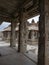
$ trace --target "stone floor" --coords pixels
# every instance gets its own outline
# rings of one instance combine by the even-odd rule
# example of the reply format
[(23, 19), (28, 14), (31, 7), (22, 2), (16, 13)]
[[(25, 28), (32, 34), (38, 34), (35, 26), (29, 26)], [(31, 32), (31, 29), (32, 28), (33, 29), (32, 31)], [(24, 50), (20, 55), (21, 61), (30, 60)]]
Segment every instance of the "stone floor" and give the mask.
[(22, 54), (23, 53), (18, 53), (17, 50), (18, 46), (17, 43), (15, 48), (8, 47), (10, 46), (10, 43), (5, 41), (0, 41), (0, 65), (37, 65), (37, 52), (33, 54), (33, 53), (29, 51), (30, 50), (32, 51), (33, 49), (37, 49), (37, 46), (32, 45), (34, 46), (31, 45), (27, 45), (27, 51), (28, 51), (30, 52), (26, 53)]
[(36, 65), (36, 63), (35, 63), (25, 56), (21, 53), (16, 53), (18, 52), (14, 49), (9, 47), (3, 46), (5, 47), (0, 47), (0, 55), (1, 53), (0, 60), (0, 65)]
[(36, 55), (34, 55), (36, 54), (31, 51), (30, 51), (26, 53), (24, 53), (24, 55), (35, 63), (37, 64), (38, 60), (38, 56)]

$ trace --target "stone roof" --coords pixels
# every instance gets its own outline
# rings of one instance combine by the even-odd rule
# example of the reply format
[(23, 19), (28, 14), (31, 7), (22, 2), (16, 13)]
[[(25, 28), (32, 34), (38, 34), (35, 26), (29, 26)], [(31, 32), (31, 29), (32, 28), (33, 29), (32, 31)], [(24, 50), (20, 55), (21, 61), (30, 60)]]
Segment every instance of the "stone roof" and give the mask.
[[(37, 30), (38, 32), (38, 24), (36, 23), (33, 24), (31, 25), (32, 24), (28, 25), (28, 30)], [(4, 31), (11, 31), (11, 26), (8, 27), (3, 30)], [(19, 26), (17, 26), (15, 30), (18, 31), (19, 30)]]
[[(27, 13), (27, 15), (31, 16), (31, 15), (35, 16), (33, 15), (39, 13), (38, 10), (38, 0), (36, 0), (36, 3), (35, 0), (0, 0), (0, 20), (3, 21), (8, 21), (8, 22), (18, 17), (19, 17), (18, 12), (20, 8), (20, 7), (24, 6), (23, 7), (25, 14)], [(35, 6), (35, 7), (34, 8), (34, 6)]]

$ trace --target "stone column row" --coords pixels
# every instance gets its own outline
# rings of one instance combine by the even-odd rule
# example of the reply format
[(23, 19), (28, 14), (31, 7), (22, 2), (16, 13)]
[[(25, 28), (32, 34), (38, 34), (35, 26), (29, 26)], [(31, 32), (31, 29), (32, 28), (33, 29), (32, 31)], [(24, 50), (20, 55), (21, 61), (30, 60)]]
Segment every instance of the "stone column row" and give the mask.
[[(26, 48), (27, 38), (27, 33), (28, 29), (27, 26), (27, 22), (24, 20), (23, 15), (23, 8), (20, 8), (19, 11), (19, 24), (20, 22), (19, 27), (19, 33), (18, 46), (18, 52), (26, 52)], [(10, 46), (12, 47), (16, 45), (15, 39), (16, 41), (15, 36), (15, 27), (16, 29), (15, 24), (17, 23), (13, 21), (11, 23), (11, 35)]]

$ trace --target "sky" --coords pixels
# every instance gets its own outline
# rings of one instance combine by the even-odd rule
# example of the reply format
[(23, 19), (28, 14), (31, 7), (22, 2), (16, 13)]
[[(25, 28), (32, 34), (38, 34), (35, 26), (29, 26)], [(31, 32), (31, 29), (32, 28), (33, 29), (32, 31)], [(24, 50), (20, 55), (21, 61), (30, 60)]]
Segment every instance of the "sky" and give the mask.
[(39, 16), (41, 16), (40, 15), (36, 16), (27, 20), (30, 24), (32, 20), (33, 18), (36, 24), (39, 20)]
[(0, 26), (0, 31), (3, 31), (4, 29), (4, 28), (8, 27), (11, 23), (3, 21), (3, 22)]
[[(4, 29), (4, 28), (8, 27), (11, 23), (3, 21), (3, 22), (0, 26), (0, 31), (3, 31)], [(40, 15), (36, 16), (27, 20), (30, 24), (33, 18), (36, 24), (39, 20), (39, 16), (41, 16)]]

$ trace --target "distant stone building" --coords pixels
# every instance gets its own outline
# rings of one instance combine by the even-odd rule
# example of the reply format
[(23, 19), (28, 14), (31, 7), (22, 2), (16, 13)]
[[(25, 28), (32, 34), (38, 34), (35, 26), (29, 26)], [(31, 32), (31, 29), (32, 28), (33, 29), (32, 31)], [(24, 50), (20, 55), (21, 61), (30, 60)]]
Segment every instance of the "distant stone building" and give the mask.
[[(38, 23), (35, 23), (34, 20), (32, 20), (32, 23), (27, 22), (27, 27), (28, 27), (28, 37), (27, 37), (28, 39), (27, 40), (29, 44), (32, 44), (32, 42), (36, 42), (37, 43), (38, 40)], [(4, 31), (3, 31), (3, 40), (7, 40), (7, 41), (10, 40), (10, 34), (11, 34), (11, 26), (8, 27), (4, 29)], [(15, 31), (15, 37), (17, 42), (18, 41), (18, 37), (20, 37), (18, 36), (19, 35), (19, 25), (18, 24), (15, 30), (17, 30)], [(31, 43), (30, 43), (31, 42)]]

